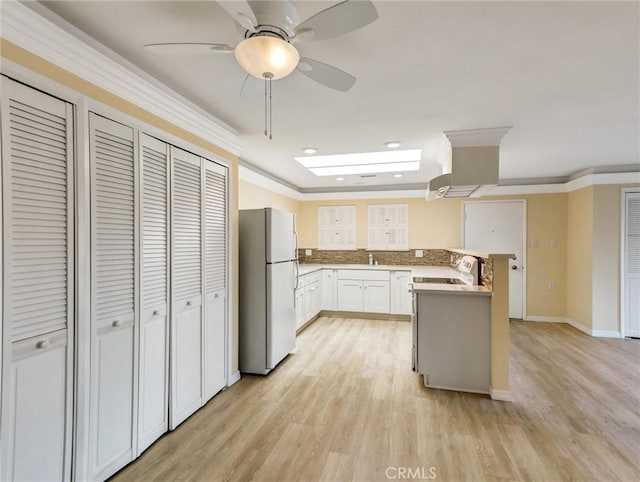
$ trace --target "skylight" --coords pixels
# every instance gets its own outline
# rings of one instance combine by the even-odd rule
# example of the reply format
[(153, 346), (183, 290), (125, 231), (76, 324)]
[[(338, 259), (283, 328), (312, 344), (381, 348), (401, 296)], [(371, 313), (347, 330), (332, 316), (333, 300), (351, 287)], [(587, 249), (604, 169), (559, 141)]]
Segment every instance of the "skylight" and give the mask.
[(379, 173), (407, 171), (415, 171), (420, 169), (421, 149), (412, 149), (408, 150), (402, 150), (375, 152), (331, 155), (313, 156), (299, 156), (294, 159), (318, 176), (330, 176), (354, 174)]

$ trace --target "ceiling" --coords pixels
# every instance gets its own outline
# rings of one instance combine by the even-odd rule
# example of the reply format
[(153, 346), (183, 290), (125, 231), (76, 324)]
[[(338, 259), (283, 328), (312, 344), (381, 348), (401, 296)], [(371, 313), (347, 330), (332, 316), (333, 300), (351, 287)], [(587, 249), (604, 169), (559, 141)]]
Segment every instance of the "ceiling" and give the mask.
[[(144, 50), (143, 44), (166, 42), (204, 42), (236, 44), (242, 39), (232, 19), (215, 1), (163, 1), (62, 1), (41, 3), (105, 46), (239, 132), (246, 146), (241, 155), (242, 160), (302, 190), (389, 185), (400, 188), (425, 182), (442, 171), (435, 160), (444, 138), (442, 131), (502, 126), (514, 126), (501, 143), (500, 182), (568, 176), (585, 169), (638, 165), (640, 158), (640, 33), (639, 2), (464, 2), (374, 1), (380, 18), (364, 28), (336, 38), (295, 44), (301, 55), (329, 63), (359, 78), (350, 92), (342, 93), (319, 85), (298, 72), (273, 83), (273, 141), (264, 137), (264, 100), (262, 90), (240, 97), (240, 88), (245, 75), (232, 55), (162, 55)], [(403, 148), (422, 148), (421, 170), (396, 180), (390, 173), (367, 179), (348, 175), (341, 183), (334, 177), (317, 177), (293, 160), (307, 145), (319, 148), (318, 155), (385, 150), (384, 141), (401, 140)], [(293, 2), (303, 20), (334, 3), (333, 2)]]

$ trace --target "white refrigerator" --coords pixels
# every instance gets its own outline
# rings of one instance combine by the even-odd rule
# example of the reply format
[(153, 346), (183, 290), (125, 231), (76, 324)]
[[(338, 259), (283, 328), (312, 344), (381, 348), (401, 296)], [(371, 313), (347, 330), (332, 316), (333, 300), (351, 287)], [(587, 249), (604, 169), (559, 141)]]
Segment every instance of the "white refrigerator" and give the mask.
[(295, 348), (296, 338), (294, 298), (298, 281), (297, 236), (295, 230), (295, 218), (293, 214), (269, 208), (263, 209), (240, 210), (239, 215), (239, 368), (241, 372), (266, 375)]

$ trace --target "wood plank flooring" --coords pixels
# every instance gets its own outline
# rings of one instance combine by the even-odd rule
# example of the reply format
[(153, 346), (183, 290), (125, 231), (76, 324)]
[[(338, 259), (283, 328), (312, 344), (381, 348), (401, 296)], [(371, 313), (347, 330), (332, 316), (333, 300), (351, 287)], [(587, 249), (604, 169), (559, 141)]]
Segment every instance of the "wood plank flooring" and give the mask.
[(113, 477), (116, 481), (146, 480), (369, 481), (413, 478), (453, 481), (516, 480), (608, 480), (639, 481), (640, 475), (640, 341), (590, 338), (567, 325), (511, 321), (511, 387), (514, 403), (492, 401), (486, 396), (425, 389), (421, 378), (410, 370), (410, 323), (393, 321), (321, 318), (298, 336), (298, 350), (267, 377), (248, 376), (216, 397), (173, 432), (161, 438), (138, 459)]

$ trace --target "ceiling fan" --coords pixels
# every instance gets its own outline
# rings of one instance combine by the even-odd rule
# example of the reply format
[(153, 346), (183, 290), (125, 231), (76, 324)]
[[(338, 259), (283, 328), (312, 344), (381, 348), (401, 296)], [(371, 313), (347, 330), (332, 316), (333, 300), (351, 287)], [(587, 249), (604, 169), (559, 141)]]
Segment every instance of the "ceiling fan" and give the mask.
[(251, 76), (265, 81), (265, 137), (267, 133), (267, 115), (271, 119), (271, 81), (283, 78), (297, 70), (309, 78), (323, 85), (336, 90), (345, 92), (351, 89), (356, 81), (355, 77), (331, 65), (312, 59), (300, 56), (298, 50), (293, 44), (299, 41), (321, 40), (341, 35), (356, 30), (373, 22), (378, 18), (378, 12), (370, 0), (347, 0), (324, 9), (301, 23), (295, 7), (288, 1), (244, 0), (220, 0), (216, 2), (236, 21), (236, 26), (244, 39), (234, 48), (226, 44), (210, 43), (192, 43), (186, 42), (145, 44), (145, 48), (154, 52), (179, 54), (210, 53), (234, 53), (239, 64), (248, 73), (241, 87), (241, 96)]
[(210, 43), (157, 43), (144, 45), (146, 49), (162, 53), (229, 53), (234, 52), (238, 63), (248, 74), (260, 79), (275, 80), (285, 77), (296, 70), (318, 83), (339, 91), (348, 91), (355, 83), (355, 77), (333, 66), (310, 58), (300, 57), (296, 48), (291, 44), (301, 41), (323, 40), (356, 30), (378, 19), (378, 13), (374, 5), (368, 0), (343, 1), (324, 10), (301, 22), (294, 6), (289, 1), (265, 1), (227, 0), (216, 2), (237, 22), (237, 26), (244, 38), (235, 48), (226, 44)]

